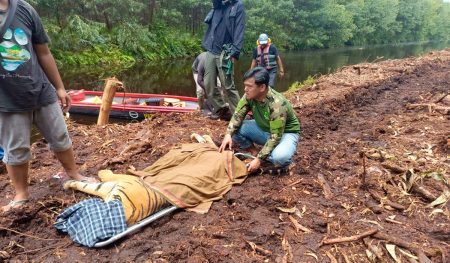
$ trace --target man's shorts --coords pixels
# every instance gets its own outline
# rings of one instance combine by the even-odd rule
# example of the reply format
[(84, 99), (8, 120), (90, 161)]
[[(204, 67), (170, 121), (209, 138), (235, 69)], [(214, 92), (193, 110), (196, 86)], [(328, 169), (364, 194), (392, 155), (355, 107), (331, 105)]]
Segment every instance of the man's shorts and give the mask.
[(30, 145), (32, 124), (34, 124), (40, 131), (48, 143), (50, 150), (57, 152), (68, 150), (72, 145), (59, 103), (54, 103), (33, 111), (23, 112), (0, 112), (0, 145), (4, 150), (3, 162), (9, 165), (20, 165), (28, 162), (31, 158)]

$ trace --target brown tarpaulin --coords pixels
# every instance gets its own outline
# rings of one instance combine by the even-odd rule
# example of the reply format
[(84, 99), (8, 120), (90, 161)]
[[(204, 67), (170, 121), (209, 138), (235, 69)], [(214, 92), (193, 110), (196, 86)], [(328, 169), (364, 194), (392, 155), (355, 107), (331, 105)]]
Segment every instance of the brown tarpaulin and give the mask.
[(234, 156), (231, 151), (218, 152), (217, 147), (209, 144), (202, 144), (194, 143), (192, 144), (184, 144), (174, 148), (152, 165), (136, 173), (143, 178), (145, 182), (148, 186), (164, 195), (170, 202), (178, 207), (190, 210), (199, 213), (207, 213), (213, 201), (221, 199), (231, 188), (235, 184), (240, 184), (246, 179), (247, 173), (245, 164)]

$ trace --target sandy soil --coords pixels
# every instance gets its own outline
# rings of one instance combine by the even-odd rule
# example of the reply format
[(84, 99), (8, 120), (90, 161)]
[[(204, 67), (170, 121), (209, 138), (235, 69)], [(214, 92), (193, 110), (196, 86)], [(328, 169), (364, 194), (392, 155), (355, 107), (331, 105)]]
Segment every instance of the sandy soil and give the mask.
[[(395, 245), (395, 256), (403, 262), (450, 262), (450, 214), (449, 210), (450, 150), (450, 50), (428, 53), (424, 57), (361, 64), (342, 68), (333, 74), (320, 77), (315, 84), (288, 95), (302, 123), (302, 139), (289, 174), (282, 176), (263, 174), (249, 177), (243, 185), (234, 187), (223, 200), (215, 203), (208, 214), (202, 215), (180, 211), (159, 220), (140, 232), (104, 249), (88, 249), (74, 244), (67, 236), (58, 234), (52, 225), (58, 213), (68, 206), (88, 197), (84, 194), (64, 190), (50, 177), (62, 170), (42, 139), (33, 145), (33, 160), (31, 164), (31, 186), (32, 202), (23, 208), (0, 216), (0, 261), (71, 262), (395, 262), (386, 248)], [(95, 175), (99, 169), (106, 168), (123, 173), (131, 166), (141, 169), (151, 164), (177, 143), (188, 142), (192, 132), (211, 135), (219, 143), (223, 137), (227, 122), (207, 120), (196, 113), (156, 115), (153, 119), (127, 125), (111, 124), (103, 127), (69, 124), (78, 163), (85, 175)], [(13, 195), (6, 172), (0, 167), (0, 191), (4, 205)], [(439, 202), (431, 203), (440, 196)]]

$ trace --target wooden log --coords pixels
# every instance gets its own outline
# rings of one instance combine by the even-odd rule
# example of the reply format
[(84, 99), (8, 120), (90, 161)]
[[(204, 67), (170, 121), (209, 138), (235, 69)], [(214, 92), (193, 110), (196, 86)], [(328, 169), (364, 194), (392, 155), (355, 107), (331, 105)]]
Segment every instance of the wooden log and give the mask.
[(358, 240), (365, 237), (373, 235), (378, 232), (378, 229), (372, 229), (357, 235), (350, 236), (348, 237), (344, 237), (329, 239), (325, 239), (321, 242), (326, 245), (338, 243), (349, 242)]
[(117, 88), (121, 86), (122, 83), (120, 82), (115, 78), (108, 78), (105, 83), (105, 85), (102, 97), (102, 102), (101, 106), (97, 123), (97, 125), (101, 126), (107, 124), (109, 120), (109, 116), (112, 104)]

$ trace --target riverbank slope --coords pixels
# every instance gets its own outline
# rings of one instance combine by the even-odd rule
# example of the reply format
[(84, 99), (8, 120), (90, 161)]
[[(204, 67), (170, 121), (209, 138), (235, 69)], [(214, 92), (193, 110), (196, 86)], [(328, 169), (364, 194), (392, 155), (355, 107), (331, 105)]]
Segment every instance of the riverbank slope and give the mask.
[[(243, 185), (234, 187), (224, 200), (214, 203), (209, 213), (204, 215), (181, 211), (157, 221), (142, 231), (106, 249), (86, 249), (73, 244), (67, 236), (58, 235), (52, 225), (57, 214), (66, 207), (85, 198), (84, 194), (64, 191), (49, 178), (61, 169), (43, 141), (33, 144), (33, 160), (31, 164), (31, 184), (32, 202), (24, 208), (2, 216), (0, 220), (0, 257), (6, 260), (125, 262), (337, 262), (369, 262), (368, 255), (376, 255), (386, 261), (392, 262), (385, 245), (395, 245), (396, 257), (406, 260), (408, 253), (429, 258), (434, 262), (448, 262), (450, 255), (450, 202), (429, 205), (438, 197), (449, 192), (450, 151), (448, 139), (450, 135), (450, 50), (429, 53), (423, 57), (361, 64), (342, 68), (333, 74), (320, 77), (313, 85), (288, 95), (302, 123), (302, 139), (289, 174), (284, 176), (265, 174), (249, 177)], [(223, 138), (227, 123), (205, 119), (196, 113), (156, 115), (153, 119), (127, 125), (87, 126), (68, 123), (79, 165), (85, 175), (95, 175), (99, 169), (106, 168), (122, 173), (132, 166), (139, 170), (151, 164), (167, 152), (175, 144), (190, 141), (189, 135), (193, 132), (211, 135), (217, 143)], [(0, 176), (0, 191), (5, 203), (13, 194), (4, 171)], [(332, 239), (354, 236), (369, 232), (368, 237), (340, 243)]]

